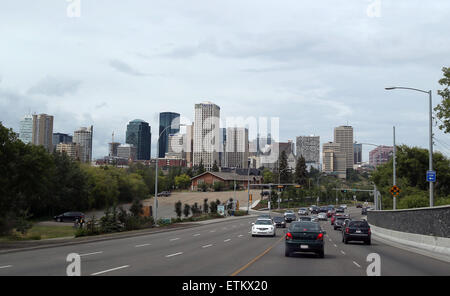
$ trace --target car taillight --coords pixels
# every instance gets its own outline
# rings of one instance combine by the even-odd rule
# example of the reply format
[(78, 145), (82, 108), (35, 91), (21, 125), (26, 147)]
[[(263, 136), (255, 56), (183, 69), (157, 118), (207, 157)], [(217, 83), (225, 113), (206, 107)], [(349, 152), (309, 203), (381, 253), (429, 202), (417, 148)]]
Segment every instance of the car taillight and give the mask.
[(371, 231), (369, 227), (368, 232), (368, 234), (371, 234)]
[(317, 240), (323, 240), (323, 233), (319, 233), (318, 237), (317, 235)]
[(347, 227), (345, 231), (347, 233), (349, 233), (349, 228)]
[(292, 240), (292, 238), (293, 238), (291, 233), (288, 232), (286, 235), (286, 240)]

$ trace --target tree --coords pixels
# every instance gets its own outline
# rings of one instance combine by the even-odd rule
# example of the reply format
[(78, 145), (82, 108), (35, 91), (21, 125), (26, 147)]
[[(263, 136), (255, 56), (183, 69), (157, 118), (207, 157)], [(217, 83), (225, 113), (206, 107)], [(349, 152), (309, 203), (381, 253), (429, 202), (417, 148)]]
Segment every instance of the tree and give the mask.
[(438, 127), (446, 133), (450, 133), (450, 92), (449, 88), (450, 84), (450, 68), (444, 67), (443, 66), (442, 70), (444, 77), (439, 80), (439, 84), (445, 87), (443, 90), (438, 90), (438, 94), (442, 97), (442, 102), (433, 109), (437, 112), (436, 117), (442, 122)]
[(217, 162), (215, 159), (213, 164), (212, 171), (215, 172), (219, 172), (219, 168), (217, 164)]
[(301, 155), (297, 160), (295, 172), (294, 177), (294, 182), (301, 185), (306, 185), (307, 172), (305, 160), (303, 156)]
[(206, 172), (203, 162), (203, 159), (201, 159), (200, 163), (197, 169), (197, 175), (200, 175), (204, 173), (205, 172)]
[(186, 189), (190, 187), (191, 181), (190, 177), (186, 174), (181, 174), (183, 175), (177, 176), (175, 178), (175, 186), (180, 189)]
[(208, 200), (206, 197), (204, 200), (203, 209), (203, 211), (206, 215), (208, 212)]
[(184, 206), (183, 213), (186, 218), (188, 217), (191, 211), (191, 209), (190, 205), (186, 204)]
[(269, 169), (265, 168), (262, 173), (263, 177), (264, 183), (268, 184), (270, 183), (274, 183), (274, 176), (273, 171), (272, 173)]
[(287, 156), (285, 151), (282, 151), (282, 152), (279, 158), (279, 166), (278, 171), (280, 183), (290, 183), (292, 180), (292, 175), (288, 166)]
[(178, 218), (181, 218), (182, 214), (182, 205), (181, 201), (177, 201), (179, 202), (175, 203), (175, 211)]

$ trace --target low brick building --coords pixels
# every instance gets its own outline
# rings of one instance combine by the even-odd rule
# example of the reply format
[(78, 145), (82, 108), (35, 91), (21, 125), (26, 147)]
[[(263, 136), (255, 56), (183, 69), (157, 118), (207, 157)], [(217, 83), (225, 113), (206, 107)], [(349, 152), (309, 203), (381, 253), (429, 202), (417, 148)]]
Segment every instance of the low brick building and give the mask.
[(236, 181), (236, 186), (242, 188), (246, 188), (248, 183), (248, 179), (250, 180), (250, 184), (261, 184), (262, 176), (249, 175), (251, 176), (237, 174), (233, 172), (209, 172), (209, 171), (202, 174), (195, 176), (191, 179), (191, 189), (195, 191), (198, 190), (198, 186), (204, 183), (213, 186), (215, 182), (220, 182), (224, 183), (225, 187), (229, 188), (234, 185), (234, 181)]

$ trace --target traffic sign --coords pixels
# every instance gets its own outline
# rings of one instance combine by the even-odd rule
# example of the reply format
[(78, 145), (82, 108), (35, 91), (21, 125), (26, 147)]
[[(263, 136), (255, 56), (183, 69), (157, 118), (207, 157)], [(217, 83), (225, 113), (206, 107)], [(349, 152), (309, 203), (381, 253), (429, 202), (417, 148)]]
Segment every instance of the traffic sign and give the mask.
[(395, 196), (399, 195), (399, 194), (401, 191), (399, 187), (395, 185), (391, 187), (390, 192), (394, 197), (395, 194)]
[(426, 176), (427, 182), (436, 182), (436, 171), (427, 171), (427, 175)]

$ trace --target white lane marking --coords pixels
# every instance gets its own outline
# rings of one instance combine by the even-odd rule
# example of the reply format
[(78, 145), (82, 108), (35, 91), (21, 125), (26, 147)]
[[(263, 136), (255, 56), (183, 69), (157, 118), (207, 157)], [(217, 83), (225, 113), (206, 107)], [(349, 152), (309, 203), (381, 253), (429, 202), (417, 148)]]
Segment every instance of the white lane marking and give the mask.
[(183, 252), (180, 252), (176, 253), (164, 256), (167, 258), (179, 255), (183, 254)]
[(110, 269), (103, 271), (98, 272), (91, 274), (93, 276), (109, 272), (125, 268), (128, 268), (129, 266), (130, 265), (127, 265), (123, 266)]
[(80, 254), (81, 258), (83, 256), (87, 256), (96, 254), (100, 254), (104, 252), (103, 251), (99, 251), (99, 252), (88, 253), (84, 254)]
[(361, 268), (361, 267), (357, 262), (353, 261), (353, 262), (357, 267)]
[(148, 243), (146, 244), (137, 245), (134, 247), (139, 248), (137, 247), (142, 247), (152, 245)]
[(238, 235), (238, 237), (243, 237), (245, 235)]
[(217, 230), (212, 230), (209, 232), (215, 232)]
[(227, 242), (231, 240), (232, 239), (228, 239), (224, 240), (224, 242)]
[(330, 237), (329, 239), (330, 243), (332, 240)]
[(174, 239), (170, 239), (170, 241), (173, 241), (181, 239), (179, 238), (172, 238)]
[(336, 244), (332, 244), (335, 246), (333, 247), (337, 247), (337, 245)]
[(347, 254), (345, 252), (341, 250), (340, 252), (344, 255)]
[(251, 230), (250, 232), (247, 233), (251, 234)]
[(195, 234), (192, 236), (199, 236), (201, 234)]
[(0, 269), (7, 268), (9, 268), (13, 266), (11, 265), (7, 265), (5, 266), (0, 266)]
[(224, 230), (227, 230), (227, 228), (225, 227), (221, 228)]
[(212, 244), (207, 244), (209, 245), (202, 246), (202, 248), (207, 248), (213, 246)]

